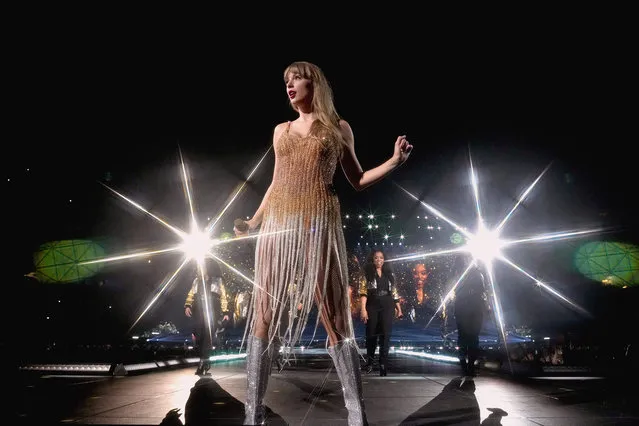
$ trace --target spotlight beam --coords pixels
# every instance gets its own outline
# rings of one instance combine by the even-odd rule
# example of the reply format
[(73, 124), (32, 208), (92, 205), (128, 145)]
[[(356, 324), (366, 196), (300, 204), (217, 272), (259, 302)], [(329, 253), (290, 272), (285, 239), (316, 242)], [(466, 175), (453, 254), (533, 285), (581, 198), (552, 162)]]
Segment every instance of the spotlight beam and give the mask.
[(550, 286), (540, 281), (529, 273), (508, 259), (501, 255), (500, 260), (501, 260), (524, 275), (531, 279), (539, 286), (543, 288), (550, 293), (563, 301), (579, 312), (589, 317), (592, 315), (589, 312)]
[(190, 210), (192, 227), (193, 229), (197, 229), (197, 221), (195, 216), (195, 212), (192, 198), (191, 194), (190, 183), (190, 179), (188, 174), (186, 168), (181, 150), (179, 150), (180, 159), (182, 172), (182, 178)]
[(101, 184), (112, 192), (126, 201), (143, 212), (147, 214), (155, 219), (163, 225), (178, 235), (179, 237), (184, 238), (187, 234), (183, 231), (171, 225), (165, 221), (149, 211), (142, 206), (136, 202), (123, 195), (117, 191), (105, 184), (100, 182)]
[(472, 186), (477, 214), (478, 228), (482, 227), (483, 221), (481, 210), (481, 206), (479, 194), (478, 183), (478, 179), (474, 169), (472, 161), (472, 157), (470, 153), (470, 147), (469, 150), (469, 156), (470, 170), (471, 186)]
[(226, 266), (235, 273), (252, 284), (254, 288), (257, 288), (265, 292), (269, 296), (279, 303), (281, 303), (280, 300), (270, 293), (264, 288), (256, 284), (253, 280), (249, 278), (241, 272), (211, 252), (209, 252), (209, 255), (220, 262)]
[(105, 258), (94, 260), (81, 262), (77, 265), (85, 265), (90, 264), (110, 262), (141, 257), (146, 257), (158, 254), (167, 253), (181, 250), (181, 246), (176, 246), (170, 248), (129, 254), (125, 255), (121, 255)]
[(514, 206), (510, 211), (502, 220), (496, 228), (496, 230), (498, 233), (507, 222), (511, 216), (540, 180), (550, 167), (551, 164), (549, 164), (532, 183), (521, 195)]
[(398, 184), (396, 185), (412, 198), (417, 201), (429, 210), (430, 212), (443, 219), (452, 226), (456, 230), (462, 233), (467, 237), (472, 237), (472, 234), (459, 225), (457, 224), (447, 217), (437, 209), (421, 200), (420, 200), (414, 195)]
[(559, 232), (539, 235), (526, 238), (518, 240), (510, 240), (503, 241), (504, 246), (509, 246), (529, 242), (537, 242), (558, 240), (563, 239), (567, 239), (596, 233), (600, 233), (604, 231), (604, 228), (598, 228), (589, 230), (566, 232)]
[(443, 309), (454, 293), (455, 290), (458, 286), (464, 279), (472, 267), (474, 266), (474, 262), (471, 262), (449, 291), (442, 301), (437, 310), (433, 315), (424, 328), (424, 329), (428, 329), (430, 325), (439, 312)]
[[(128, 330), (129, 333), (150, 309), (183, 269), (191, 261), (195, 261), (203, 284), (206, 273), (204, 262), (205, 255), (209, 254), (243, 278), (254, 284), (253, 281), (214, 254), (212, 248), (225, 242), (209, 238), (215, 225), (240, 193), (242, 189), (258, 168), (272, 147), (271, 146), (253, 169), (247, 179), (235, 193), (230, 201), (212, 223), (203, 232), (199, 231), (188, 169), (185, 163), (181, 150), (179, 151), (181, 172), (185, 194), (187, 199), (191, 221), (191, 232), (187, 233), (152, 213), (141, 205), (105, 184), (101, 182), (99, 183), (107, 189), (136, 208), (150, 216), (176, 234), (181, 239), (181, 244), (171, 248), (121, 255), (84, 262), (78, 264), (89, 264), (136, 258), (158, 254), (178, 251), (184, 254), (180, 264), (168, 280), (164, 281), (159, 290)], [(209, 335), (212, 339), (212, 330), (211, 319), (213, 314), (208, 307), (208, 295), (204, 292), (207, 309), (206, 313)], [(237, 238), (233, 241), (246, 238), (256, 238), (256, 236)]]
[(393, 262), (405, 260), (410, 260), (423, 258), (428, 257), (438, 256), (448, 254), (463, 252), (467, 252), (468, 250), (465, 246), (460, 248), (448, 249), (435, 252), (431, 252), (419, 253), (412, 255), (386, 260), (386, 262)]
[(489, 280), (491, 286), (493, 302), (493, 307), (495, 314), (500, 330), (504, 347), (506, 352), (506, 356), (509, 362), (509, 366), (511, 373), (513, 373), (512, 364), (508, 351), (507, 340), (505, 331), (505, 327), (503, 315), (501, 308), (501, 304), (498, 297), (498, 293), (497, 288), (495, 282), (494, 275), (491, 263), (488, 263), (486, 268)]
[(272, 145), (271, 145), (255, 166), (246, 179), (236, 191), (234, 195), (231, 198), (231, 199), (222, 210), (215, 219), (210, 222), (206, 229), (210, 235), (213, 231), (215, 226), (227, 210), (232, 204), (239, 195), (250, 179), (259, 167), (268, 154), (272, 148)]
[[(421, 200), (398, 184), (395, 184), (412, 198), (418, 201), (429, 211), (443, 219), (467, 238), (466, 244), (460, 248), (443, 250), (430, 253), (420, 253), (388, 260), (389, 262), (414, 259), (453, 253), (469, 252), (475, 260), (465, 270), (446, 296), (437, 310), (426, 325), (427, 329), (435, 317), (445, 306), (452, 296), (457, 287), (468, 273), (474, 262), (480, 262), (484, 264), (487, 273), (492, 295), (492, 302), (496, 320), (500, 330), (507, 356), (508, 352), (504, 319), (499, 298), (499, 293), (493, 268), (494, 260), (500, 260), (532, 280), (547, 291), (581, 313), (590, 316), (587, 311), (550, 286), (543, 283), (507, 258), (501, 253), (502, 249), (528, 242), (546, 242), (579, 237), (601, 232), (603, 228), (584, 230), (555, 232), (514, 240), (505, 240), (500, 238), (500, 233), (521, 204), (528, 196), (549, 169), (550, 163), (519, 197), (516, 203), (494, 229), (489, 229), (485, 226), (481, 212), (481, 203), (477, 176), (469, 150), (470, 177), (475, 203), (477, 219), (477, 230), (473, 233), (467, 231), (429, 204)], [(512, 373), (512, 365), (509, 358), (510, 369)]]
[(214, 318), (213, 312), (211, 312), (212, 306), (209, 302), (209, 292), (207, 287), (205, 266), (203, 260), (198, 263), (198, 268), (200, 275), (200, 287), (199, 291), (202, 291), (204, 298), (204, 302), (206, 318), (206, 323), (209, 340), (208, 342), (213, 342), (212, 321), (213, 316)]
[(261, 236), (264, 236), (275, 235), (275, 234), (291, 232), (291, 230), (283, 230), (279, 231), (267, 232), (240, 237), (236, 237), (231, 239), (223, 240), (215, 240), (215, 245), (217, 246), (236, 242), (241, 240), (250, 239), (255, 239)]
[(167, 281), (164, 283), (158, 292), (153, 298), (147, 306), (130, 327), (127, 332), (131, 332), (134, 327), (155, 303), (158, 299), (164, 292), (168, 286), (172, 283), (184, 266), (188, 263), (188, 259), (184, 259), (180, 265)]

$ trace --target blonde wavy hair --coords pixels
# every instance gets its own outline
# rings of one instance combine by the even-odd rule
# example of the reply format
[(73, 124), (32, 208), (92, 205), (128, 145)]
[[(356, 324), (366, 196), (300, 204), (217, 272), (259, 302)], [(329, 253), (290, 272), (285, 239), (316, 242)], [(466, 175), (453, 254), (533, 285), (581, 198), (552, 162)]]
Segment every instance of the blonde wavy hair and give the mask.
[[(310, 134), (317, 135), (322, 127), (343, 144), (344, 141), (342, 137), (339, 123), (341, 119), (334, 105), (332, 89), (322, 70), (317, 65), (303, 61), (297, 61), (289, 65), (284, 71), (284, 80), (286, 81), (290, 73), (297, 73), (303, 78), (310, 80), (313, 86), (313, 97), (312, 106), (316, 119), (310, 130)], [(316, 125), (319, 120), (320, 126)], [(291, 104), (294, 110), (296, 108)]]

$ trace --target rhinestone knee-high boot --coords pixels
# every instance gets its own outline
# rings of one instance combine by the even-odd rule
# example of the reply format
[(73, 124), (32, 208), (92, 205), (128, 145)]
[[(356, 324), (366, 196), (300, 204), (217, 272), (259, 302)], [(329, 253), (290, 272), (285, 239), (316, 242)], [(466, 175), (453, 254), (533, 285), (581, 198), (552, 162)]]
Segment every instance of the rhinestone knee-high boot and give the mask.
[(249, 336), (247, 346), (247, 395), (245, 407), (245, 416), (244, 425), (260, 425), (265, 424), (265, 408), (263, 404), (263, 400), (267, 387), (272, 364), (272, 347), (268, 348), (268, 341), (253, 336)]
[(368, 425), (364, 408), (363, 394), (361, 377), (359, 352), (355, 343), (351, 341), (342, 341), (334, 346), (328, 348), (328, 352), (333, 360), (339, 378), (342, 386), (345, 404), (348, 411), (348, 426), (359, 426)]

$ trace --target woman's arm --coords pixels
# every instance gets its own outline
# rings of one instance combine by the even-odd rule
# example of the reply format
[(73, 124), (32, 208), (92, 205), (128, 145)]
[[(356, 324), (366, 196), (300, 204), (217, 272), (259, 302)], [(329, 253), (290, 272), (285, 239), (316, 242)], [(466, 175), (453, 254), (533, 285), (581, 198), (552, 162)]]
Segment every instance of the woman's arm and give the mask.
[[(272, 182), (265, 194), (260, 205), (251, 219), (246, 221), (250, 229), (252, 230), (258, 227), (262, 222), (265, 208), (266, 208), (270, 194), (272, 186)], [(275, 148), (275, 145), (281, 136), (284, 130), (286, 129), (287, 123), (281, 123), (275, 127), (273, 137), (273, 145)], [(272, 176), (276, 176), (278, 168), (278, 159), (276, 153), (275, 158), (274, 172)]]
[(361, 306), (360, 311), (360, 317), (365, 324), (368, 320), (368, 316), (366, 307), (367, 301), (367, 296), (365, 295), (361, 295), (360, 298), (360, 302)]
[(356, 190), (360, 191), (382, 179), (407, 160), (413, 147), (408, 142), (405, 136), (399, 136), (395, 143), (393, 156), (389, 159), (380, 165), (367, 171), (363, 171), (355, 153), (354, 144), (354, 136), (351, 127), (345, 120), (340, 120), (340, 127), (341, 134), (345, 142), (345, 147), (341, 162), (342, 168), (347, 179)]
[(401, 308), (400, 301), (398, 300), (396, 301), (395, 302), (395, 307), (396, 317), (398, 318), (402, 318), (403, 316), (402, 310)]
[(249, 228), (249, 230), (253, 230), (257, 228), (261, 224), (263, 220), (264, 211), (268, 201), (271, 190), (272, 182), (265, 194), (260, 205), (252, 217), (248, 220), (246, 222)]
[(400, 302), (401, 300), (395, 282), (395, 278), (394, 274), (391, 274), (391, 292), (393, 299), (395, 303), (396, 316), (400, 318), (403, 316)]
[(367, 300), (367, 280), (363, 276), (360, 280), (359, 287), (360, 303), (361, 307), (360, 308), (360, 317), (365, 324), (368, 320), (367, 309), (366, 310)]

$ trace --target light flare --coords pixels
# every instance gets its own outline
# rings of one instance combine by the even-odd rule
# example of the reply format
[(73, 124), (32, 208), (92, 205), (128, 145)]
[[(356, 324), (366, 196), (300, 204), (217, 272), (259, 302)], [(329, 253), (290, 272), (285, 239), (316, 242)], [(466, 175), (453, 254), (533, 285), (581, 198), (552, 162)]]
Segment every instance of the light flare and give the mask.
[(180, 246), (187, 259), (197, 261), (198, 264), (204, 261), (206, 255), (213, 246), (216, 245), (216, 240), (211, 239), (207, 233), (194, 229), (191, 233), (185, 236), (184, 241)]
[(496, 231), (499, 232), (519, 206), (525, 199), (532, 190), (540, 180), (550, 167), (551, 164), (549, 164), (532, 183), (520, 196), (515, 204), (506, 216), (502, 220), (496, 228)]
[[(215, 248), (219, 245), (229, 242), (249, 238), (256, 238), (256, 235), (232, 239), (224, 241), (211, 238), (215, 226), (232, 204), (257, 170), (272, 147), (272, 145), (254, 167), (247, 178), (233, 195), (230, 200), (210, 224), (202, 230), (198, 227), (196, 210), (193, 200), (193, 192), (191, 187), (190, 178), (181, 150), (179, 151), (181, 175), (190, 215), (190, 225), (191, 231), (188, 233), (169, 223), (133, 200), (105, 184), (100, 183), (113, 193), (139, 210), (150, 216), (177, 235), (181, 241), (179, 245), (170, 248), (120, 255), (84, 262), (83, 264), (108, 262), (143, 257), (172, 252), (178, 252), (182, 254), (182, 258), (178, 267), (167, 280), (161, 283), (156, 294), (129, 328), (129, 333), (134, 327), (151, 308), (170, 285), (175, 282), (176, 278), (188, 263), (193, 262), (197, 265), (198, 274), (202, 282), (205, 282), (206, 271), (205, 266), (205, 258), (211, 257), (217, 260), (238, 275), (255, 285), (254, 281), (233, 267), (216, 255)], [(212, 320), (214, 313), (210, 311), (207, 291), (204, 292), (206, 311), (205, 311), (208, 334), (212, 338)], [(278, 231), (278, 233), (288, 231)]]
[(440, 211), (434, 207), (429, 204), (424, 202), (425, 201), (420, 200), (414, 195), (408, 191), (404, 188), (397, 184), (396, 185), (408, 195), (425, 207), (432, 213), (437, 216), (442, 218), (448, 223), (456, 230), (463, 234), (467, 237), (471, 237), (473, 235), (463, 227), (457, 224), (450, 219)]
[(504, 346), (506, 353), (506, 358), (508, 359), (510, 371), (513, 372), (511, 360), (508, 351), (508, 349), (505, 328), (505, 324), (500, 300), (499, 301), (497, 286), (494, 277), (493, 264), (492, 260), (485, 264), (486, 270), (491, 288), (493, 310), (495, 313), (495, 317), (499, 327), (501, 336)]
[(534, 281), (536, 284), (563, 301), (568, 304), (581, 313), (586, 316), (592, 316), (589, 312), (571, 300), (549, 285), (544, 283), (536, 278), (526, 271), (508, 259), (502, 256), (500, 259), (505, 263)]
[(442, 255), (468, 251), (466, 247), (457, 248), (437, 251), (435, 252), (431, 252), (419, 253), (386, 260), (385, 262), (393, 262), (409, 260), (417, 259)]
[(473, 165), (472, 158), (470, 154), (470, 149), (469, 151), (470, 174), (471, 180), (471, 186), (473, 190), (473, 194), (474, 196), (477, 215), (477, 225), (480, 231), (483, 227), (483, 220), (481, 212), (481, 205), (479, 193), (478, 178)]
[(186, 195), (190, 210), (191, 216), (192, 232), (196, 231), (198, 227), (197, 228), (197, 223), (194, 206), (193, 200), (191, 194), (191, 189), (190, 178), (185, 165), (182, 153), (180, 148), (179, 152), (182, 172), (183, 172), (183, 183), (185, 190)]
[(455, 290), (458, 286), (463, 280), (474, 265), (474, 263), (470, 263), (469, 265), (457, 280), (442, 301), (437, 310), (433, 315), (424, 328), (427, 329), (437, 315), (445, 306), (454, 294)]
[(503, 343), (508, 354), (508, 349), (506, 339), (505, 322), (499, 298), (499, 291), (495, 276), (494, 263), (500, 261), (505, 263), (533, 281), (539, 286), (571, 307), (585, 315), (590, 315), (586, 310), (550, 286), (540, 281), (522, 268), (505, 257), (501, 250), (518, 244), (536, 242), (548, 242), (571, 238), (581, 237), (604, 231), (603, 228), (584, 230), (554, 232), (513, 240), (501, 239), (500, 235), (503, 229), (522, 203), (548, 170), (549, 164), (518, 198), (515, 204), (495, 228), (491, 229), (487, 227), (482, 216), (478, 176), (469, 153), (471, 187), (473, 192), (477, 219), (477, 228), (473, 234), (450, 219), (439, 210), (427, 203), (421, 200), (401, 186), (396, 185), (432, 213), (440, 217), (447, 222), (457, 231), (461, 232), (466, 238), (466, 244), (460, 248), (439, 250), (435, 252), (419, 253), (387, 260), (389, 262), (406, 260), (455, 253), (466, 252), (472, 255), (473, 261), (464, 271), (452, 287), (431, 319), (426, 326), (427, 329), (435, 317), (452, 297), (456, 288), (461, 284), (473, 266), (480, 262), (488, 277), (493, 308)]
[(584, 236), (588, 234), (599, 233), (606, 231), (606, 228), (596, 228), (588, 230), (567, 232), (559, 232), (539, 235), (517, 240), (510, 240), (503, 241), (504, 246), (509, 246), (529, 242), (538, 242), (549, 241), (572, 238), (578, 236)]
[(271, 145), (264, 154), (249, 174), (245, 180), (236, 191), (226, 205), (221, 211), (209, 224), (206, 229), (209, 234), (213, 233), (215, 226), (227, 210), (232, 204), (239, 195), (254, 174), (262, 163), (265, 158), (270, 151), (274, 145)]
[(175, 227), (151, 212), (136, 202), (127, 197), (105, 184), (100, 183), (105, 187), (112, 192), (132, 205), (141, 211), (152, 217), (179, 236), (183, 238), (186, 234), (185, 232)]
[(468, 242), (464, 248), (472, 255), (474, 259), (480, 260), (484, 264), (490, 263), (493, 259), (498, 258), (501, 254), (500, 250), (505, 245), (499, 238), (498, 231), (490, 230), (481, 222), (478, 230), (476, 234), (469, 238)]
[(138, 317), (129, 328), (128, 331), (130, 333), (135, 326), (142, 318), (155, 303), (164, 292), (167, 288), (175, 279), (183, 268), (188, 262), (188, 259), (183, 259), (181, 263), (168, 280), (161, 284), (161, 286), (159, 290), (146, 307)]
[(120, 260), (131, 259), (139, 257), (147, 257), (152, 256), (157, 254), (170, 253), (168, 252), (178, 251), (182, 250), (181, 246), (177, 246), (171, 248), (133, 253), (125, 255), (121, 255), (103, 258), (96, 260), (86, 261), (78, 263), (78, 265), (84, 265), (89, 264), (111, 262)]

